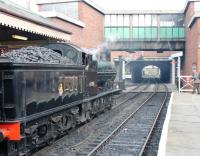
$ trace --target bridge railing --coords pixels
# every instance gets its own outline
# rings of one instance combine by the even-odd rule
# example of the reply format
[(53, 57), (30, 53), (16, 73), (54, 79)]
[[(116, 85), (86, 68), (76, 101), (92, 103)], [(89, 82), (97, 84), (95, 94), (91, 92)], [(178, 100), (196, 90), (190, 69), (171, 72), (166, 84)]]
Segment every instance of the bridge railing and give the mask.
[(179, 92), (192, 92), (193, 90), (193, 85), (194, 79), (193, 81), (192, 76), (185, 76), (181, 75), (180, 77), (179, 75), (179, 82), (178, 80), (179, 84), (179, 88), (178, 86), (179, 89)]

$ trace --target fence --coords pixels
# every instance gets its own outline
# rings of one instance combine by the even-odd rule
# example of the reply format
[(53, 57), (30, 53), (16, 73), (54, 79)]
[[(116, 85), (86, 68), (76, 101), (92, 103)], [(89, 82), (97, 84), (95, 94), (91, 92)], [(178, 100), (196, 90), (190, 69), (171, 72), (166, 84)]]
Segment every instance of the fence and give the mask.
[(179, 79), (178, 83), (179, 81), (179, 92), (192, 92), (193, 90), (193, 83), (194, 79), (193, 81), (192, 76), (180, 76)]

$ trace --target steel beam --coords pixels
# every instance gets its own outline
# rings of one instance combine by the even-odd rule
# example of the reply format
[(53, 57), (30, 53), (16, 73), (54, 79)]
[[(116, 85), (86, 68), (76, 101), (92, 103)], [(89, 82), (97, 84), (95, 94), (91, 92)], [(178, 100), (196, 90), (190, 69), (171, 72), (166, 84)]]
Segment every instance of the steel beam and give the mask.
[(131, 52), (138, 51), (184, 51), (185, 46), (185, 42), (183, 41), (116, 41), (114, 42), (108, 42), (108, 49), (112, 51), (127, 51)]

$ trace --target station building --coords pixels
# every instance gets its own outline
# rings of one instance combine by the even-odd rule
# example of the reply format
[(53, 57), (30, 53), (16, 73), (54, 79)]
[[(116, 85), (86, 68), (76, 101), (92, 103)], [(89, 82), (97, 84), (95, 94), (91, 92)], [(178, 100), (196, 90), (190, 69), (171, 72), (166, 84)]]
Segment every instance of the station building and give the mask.
[(184, 15), (185, 36), (185, 42), (184, 59), (183, 70), (184, 74), (189, 75), (191, 75), (192, 71), (192, 70), (196, 70), (200, 72), (200, 1), (198, 0), (192, 0), (188, 1), (184, 9), (183, 15)]
[[(60, 0), (62, 1), (54, 0), (38, 0), (31, 3), (33, 1), (24, 1), (25, 3), (21, 3), (23, 1), (14, 0), (13, 1), (1, 0), (0, 3), (0, 34), (2, 34), (0, 38), (0, 45), (1, 51), (18, 48), (31, 45), (41, 45), (45, 43), (54, 42), (69, 42), (77, 45), (84, 48), (97, 48), (102, 44), (104, 37), (104, 14), (102, 10), (97, 6), (93, 3), (87, 0), (81, 1), (76, 1)], [(24, 7), (19, 6), (20, 2)], [(30, 7), (34, 6), (34, 8)]]
[(39, 14), (51, 20), (54, 24), (54, 25), (58, 25), (62, 28), (71, 32), (72, 32), (71, 37), (71, 42), (81, 47), (90, 48), (95, 48), (99, 46), (103, 41), (104, 37), (104, 11), (99, 7), (90, 1), (89, 0), (75, 1), (64, 0), (60, 1), (56, 0), (38, 0), (36, 3), (38, 7), (39, 11)]
[(34, 45), (43, 44), (49, 41), (65, 40), (68, 41), (70, 40), (70, 34), (72, 33), (55, 25), (50, 21), (27, 10), (19, 6), (13, 4), (13, 3), (9, 1), (5, 1), (1, 0), (0, 3), (0, 46), (1, 52), (6, 51), (9, 49), (13, 49), (18, 48), (29, 45)]

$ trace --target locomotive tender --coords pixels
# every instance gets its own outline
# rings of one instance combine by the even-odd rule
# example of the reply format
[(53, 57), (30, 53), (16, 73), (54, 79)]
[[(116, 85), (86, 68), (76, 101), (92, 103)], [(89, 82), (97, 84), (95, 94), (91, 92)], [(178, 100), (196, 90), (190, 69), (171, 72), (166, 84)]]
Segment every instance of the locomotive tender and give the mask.
[(75, 127), (81, 123), (88, 121), (96, 115), (106, 110), (111, 109), (113, 100), (112, 95), (120, 91), (119, 89), (113, 89), (113, 84), (116, 73), (114, 69), (109, 63), (104, 61), (98, 62), (92, 60), (92, 56), (83, 52), (79, 47), (71, 44), (56, 43), (54, 44), (49, 44), (36, 48), (32, 47), (16, 50), (17, 52), (5, 54), (4, 57), (0, 57), (0, 155), (6, 155), (11, 156), (20, 155), (29, 155), (36, 148), (52, 143), (57, 137), (66, 133), (70, 129)]

